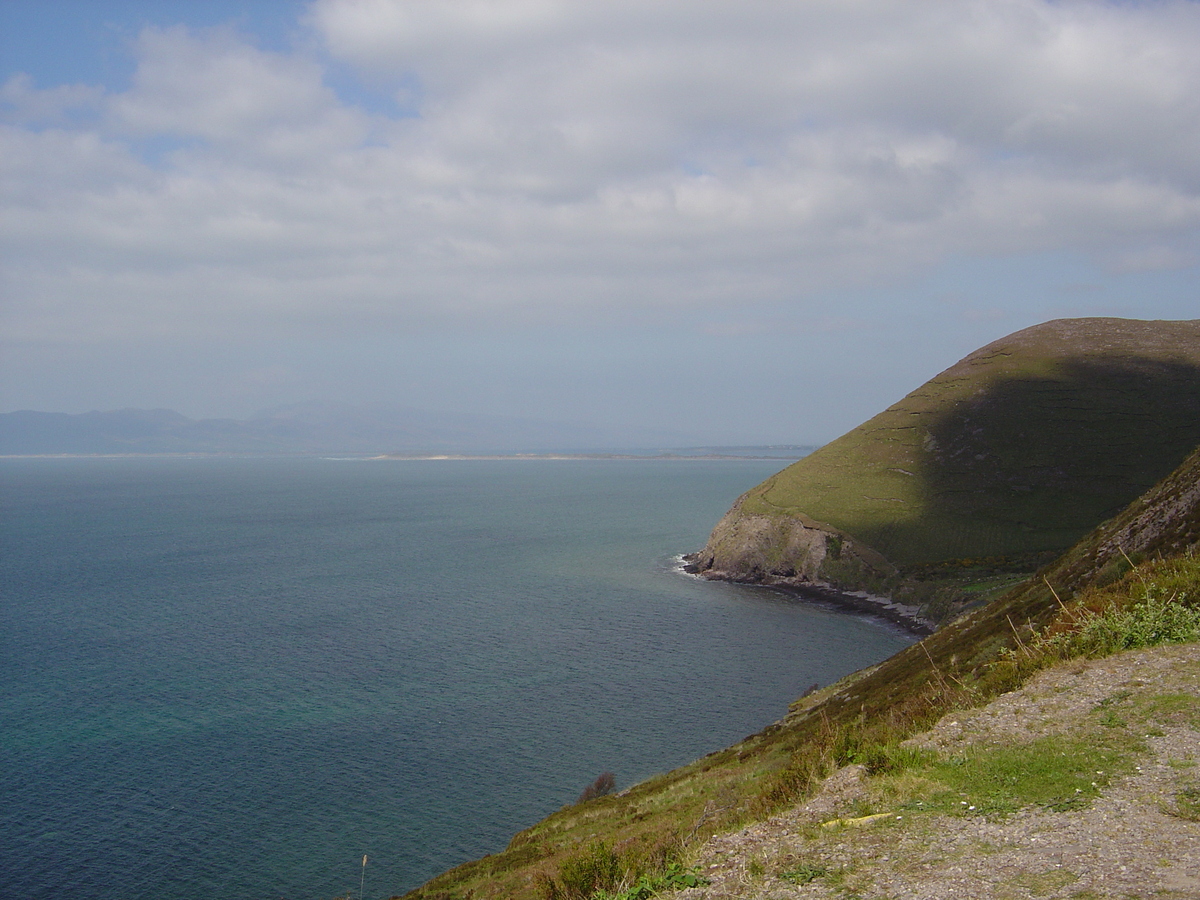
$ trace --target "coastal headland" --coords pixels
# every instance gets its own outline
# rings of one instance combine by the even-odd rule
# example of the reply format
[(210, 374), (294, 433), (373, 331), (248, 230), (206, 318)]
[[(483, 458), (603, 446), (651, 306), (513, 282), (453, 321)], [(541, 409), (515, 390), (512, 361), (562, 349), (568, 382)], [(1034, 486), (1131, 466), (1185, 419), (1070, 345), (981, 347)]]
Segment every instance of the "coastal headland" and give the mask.
[(1053, 321), (1005, 337), (977, 350), (868, 421), (747, 491), (715, 526), (705, 547), (688, 557), (690, 570), (706, 577), (746, 583), (778, 583), (869, 594), (919, 609), (919, 616), (935, 624), (989, 600), (1018, 576), (1035, 571), (1174, 469), (1200, 441), (1200, 320), (1157, 322), (1097, 318)]

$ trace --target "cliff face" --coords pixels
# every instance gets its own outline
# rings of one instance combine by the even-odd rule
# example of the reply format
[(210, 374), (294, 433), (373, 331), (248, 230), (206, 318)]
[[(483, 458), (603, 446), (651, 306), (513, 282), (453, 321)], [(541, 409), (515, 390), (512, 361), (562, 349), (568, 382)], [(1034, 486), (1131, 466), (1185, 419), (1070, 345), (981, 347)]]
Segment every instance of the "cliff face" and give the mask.
[(745, 493), (716, 527), (703, 550), (689, 558), (693, 572), (752, 583), (780, 579), (877, 590), (896, 571), (974, 558), (1010, 558), (1062, 550), (1165, 476), (1200, 442), (1200, 321), (1152, 322), (1112, 319), (1057, 320), (1018, 332), (978, 350), (859, 427)]
[(894, 575), (897, 570), (885, 557), (838, 528), (798, 512), (790, 515), (773, 515), (745, 512), (743, 508), (744, 495), (715, 527), (704, 550), (686, 557), (688, 571), (716, 578), (757, 583), (820, 584), (827, 580), (846, 582), (883, 579)]

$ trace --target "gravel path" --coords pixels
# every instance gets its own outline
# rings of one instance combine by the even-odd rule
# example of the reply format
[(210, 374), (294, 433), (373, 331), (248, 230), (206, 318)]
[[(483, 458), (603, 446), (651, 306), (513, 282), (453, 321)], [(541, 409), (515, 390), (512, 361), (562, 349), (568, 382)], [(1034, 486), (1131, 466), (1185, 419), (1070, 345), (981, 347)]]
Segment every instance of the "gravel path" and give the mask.
[[(890, 900), (1013, 900), (1020, 898), (1200, 898), (1200, 654), (1200, 644), (1141, 650), (1091, 662), (1075, 661), (1041, 673), (1021, 689), (1001, 697), (985, 707), (946, 716), (934, 729), (908, 742), (949, 756), (991, 747), (1019, 747), (1037, 739), (1065, 740), (1104, 728), (1119, 729), (1139, 743), (1124, 774), (1111, 780), (1088, 807), (1059, 812), (1040, 806), (1028, 806), (1008, 816), (947, 815), (889, 806), (880, 780), (866, 777), (861, 767), (850, 766), (829, 777), (818, 796), (767, 821), (708, 841), (695, 864), (711, 884), (677, 893), (678, 900), (765, 900), (769, 898), (886, 898)], [(865, 808), (877, 814), (863, 819)]]

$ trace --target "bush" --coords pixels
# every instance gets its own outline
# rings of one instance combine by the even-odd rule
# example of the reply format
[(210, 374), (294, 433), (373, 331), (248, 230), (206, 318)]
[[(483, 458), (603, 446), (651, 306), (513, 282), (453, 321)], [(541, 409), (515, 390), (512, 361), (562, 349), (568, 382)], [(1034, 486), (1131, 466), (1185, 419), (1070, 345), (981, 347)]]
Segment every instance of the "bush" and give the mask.
[(615, 775), (610, 772), (604, 772), (583, 790), (576, 803), (583, 803), (612, 793), (615, 789)]

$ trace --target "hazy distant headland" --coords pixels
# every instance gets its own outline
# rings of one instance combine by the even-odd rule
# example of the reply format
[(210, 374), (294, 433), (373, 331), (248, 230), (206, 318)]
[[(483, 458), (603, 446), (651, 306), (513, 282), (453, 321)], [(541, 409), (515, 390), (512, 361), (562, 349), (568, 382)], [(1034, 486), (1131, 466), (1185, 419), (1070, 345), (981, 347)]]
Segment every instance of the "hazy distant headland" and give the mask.
[(195, 420), (168, 409), (126, 409), (72, 414), (26, 410), (0, 414), (0, 456), (99, 455), (308, 455), (337, 454), (399, 458), (446, 458), (504, 456), (614, 458), (762, 458), (796, 460), (816, 448), (803, 445), (741, 446), (692, 446), (675, 435), (634, 431), (618, 438), (602, 429), (582, 425), (500, 416), (431, 411), (397, 406), (308, 403), (265, 410), (246, 419), (219, 418)]

